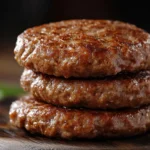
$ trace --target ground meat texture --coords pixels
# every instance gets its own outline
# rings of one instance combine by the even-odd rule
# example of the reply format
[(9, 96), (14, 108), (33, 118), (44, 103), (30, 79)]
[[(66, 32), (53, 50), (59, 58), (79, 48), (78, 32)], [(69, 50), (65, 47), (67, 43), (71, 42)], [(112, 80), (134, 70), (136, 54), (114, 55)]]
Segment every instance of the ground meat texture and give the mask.
[(90, 138), (90, 139), (98, 137), (118, 137), (131, 136), (139, 134), (144, 133), (149, 130), (150, 126), (150, 107), (145, 107), (138, 109), (134, 109), (115, 111), (97, 111), (85, 109), (73, 109), (61, 108), (53, 106), (49, 104), (43, 103), (38, 101), (32, 97), (26, 96), (17, 101), (13, 102), (10, 108), (9, 117), (10, 115), (10, 123), (20, 128), (24, 128), (32, 133), (39, 133), (46, 136), (53, 137), (59, 137), (67, 139), (76, 138)]
[(21, 85), (24, 90), (30, 92), (35, 98), (58, 106), (75, 107), (99, 108), (104, 109), (112, 109), (128, 107), (137, 107), (148, 104), (150, 103), (150, 71), (142, 71), (138, 73), (134, 74), (126, 75), (128, 74), (123, 74), (111, 77), (107, 77), (102, 79), (71, 79), (59, 78), (46, 75), (40, 73), (36, 73), (29, 69), (25, 69), (21, 77)]
[(133, 25), (117, 21), (103, 20), (71, 20), (67, 21), (64, 21), (53, 23), (46, 24), (28, 29), (18, 36), (14, 52), (15, 54), (15, 58), (20, 65), (31, 69), (37, 72), (57, 76), (62, 76), (66, 78), (73, 77), (98, 77), (110, 75), (114, 75), (120, 72), (134, 72), (136, 71), (150, 69), (150, 35), (143, 30)]

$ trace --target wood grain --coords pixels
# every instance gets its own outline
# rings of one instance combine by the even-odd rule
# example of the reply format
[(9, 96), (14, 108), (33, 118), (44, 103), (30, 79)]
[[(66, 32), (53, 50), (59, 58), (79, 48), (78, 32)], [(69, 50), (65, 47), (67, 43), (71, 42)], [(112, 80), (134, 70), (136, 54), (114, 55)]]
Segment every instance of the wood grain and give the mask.
[(123, 139), (110, 139), (106, 140), (102, 139), (92, 140), (69, 140), (71, 141), (66, 140), (56, 139), (52, 139), (38, 135), (33, 135), (27, 132), (23, 129), (19, 129), (14, 127), (9, 124), (9, 120), (8, 115), (9, 107), (14, 98), (9, 98), (4, 101), (0, 102), (0, 150), (18, 150), (16, 149), (25, 150), (150, 150), (150, 133), (148, 133), (144, 135), (134, 137)]

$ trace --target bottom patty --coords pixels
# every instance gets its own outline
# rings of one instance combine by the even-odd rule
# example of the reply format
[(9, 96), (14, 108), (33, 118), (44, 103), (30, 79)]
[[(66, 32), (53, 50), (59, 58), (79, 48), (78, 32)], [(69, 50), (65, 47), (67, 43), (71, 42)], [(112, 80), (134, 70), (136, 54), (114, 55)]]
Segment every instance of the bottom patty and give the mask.
[(24, 128), (32, 133), (39, 133), (46, 136), (53, 137), (59, 137), (68, 139), (73, 138), (86, 138), (107, 137), (114, 137), (127, 136), (131, 136), (143, 133), (150, 129), (150, 106), (137, 109), (133, 109), (114, 111), (91, 110), (85, 109), (72, 109), (62, 108), (58, 107), (38, 101), (31, 96), (26, 96), (14, 102), (11, 106), (9, 114), (10, 116), (10, 122), (14, 125), (18, 127)]

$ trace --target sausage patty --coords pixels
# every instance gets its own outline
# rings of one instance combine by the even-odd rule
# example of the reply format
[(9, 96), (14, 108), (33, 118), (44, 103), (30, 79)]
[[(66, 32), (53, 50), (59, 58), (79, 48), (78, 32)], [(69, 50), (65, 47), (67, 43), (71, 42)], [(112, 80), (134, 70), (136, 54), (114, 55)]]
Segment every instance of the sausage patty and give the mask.
[(15, 49), (15, 58), (20, 65), (31, 69), (37, 72), (57, 76), (63, 76), (66, 78), (71, 77), (94, 77), (101, 76), (114, 75), (120, 72), (132, 72), (142, 70), (150, 69), (150, 35), (143, 30), (133, 25), (117, 21), (101, 20), (71, 20), (67, 21), (64, 21), (53, 23), (46, 24), (39, 26), (31, 28), (25, 31), (20, 35), (18, 37)]
[(73, 138), (85, 138), (108, 137), (131, 136), (143, 133), (150, 129), (150, 106), (137, 109), (114, 111), (97, 111), (85, 109), (73, 109), (61, 108), (53, 106), (49, 104), (43, 103), (38, 101), (32, 97), (26, 96), (17, 101), (13, 102), (11, 106), (9, 114), (10, 116), (10, 122), (14, 125), (18, 127), (24, 128), (32, 133), (39, 133), (46, 136), (53, 137), (60, 137), (68, 139)]
[(103, 109), (110, 108), (114, 108), (131, 107), (136, 107), (150, 103), (150, 71), (143, 71), (135, 74), (125, 75), (119, 75), (111, 77), (100, 79), (71, 79), (59, 78), (46, 75), (40, 73), (36, 73), (29, 69), (25, 69), (21, 77), (21, 85), (24, 90), (30, 92), (36, 99), (40, 99), (52, 104), (61, 106), (72, 107), (76, 107), (99, 108)]

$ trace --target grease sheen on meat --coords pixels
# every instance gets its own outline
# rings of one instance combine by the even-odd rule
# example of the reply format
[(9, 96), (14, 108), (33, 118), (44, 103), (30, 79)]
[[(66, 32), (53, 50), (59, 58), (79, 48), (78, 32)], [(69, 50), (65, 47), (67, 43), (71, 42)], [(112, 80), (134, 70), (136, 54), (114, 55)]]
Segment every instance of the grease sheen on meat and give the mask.
[(85, 138), (108, 137), (114, 137), (131, 136), (139, 134), (144, 133), (150, 129), (150, 106), (137, 109), (133, 109), (116, 111), (98, 111), (82, 109), (69, 109), (56, 107), (49, 104), (44, 103), (36, 101), (33, 97), (26, 96), (17, 101), (13, 102), (11, 106), (9, 114), (10, 116), (10, 122), (15, 126), (24, 128), (32, 133), (39, 133), (51, 137), (60, 137), (68, 139), (73, 138)]
[(18, 38), (14, 52), (15, 52), (15, 58), (20, 65), (31, 69), (37, 72), (57, 76), (63, 76), (66, 78), (71, 77), (93, 77), (110, 75), (114, 75), (120, 72), (132, 72), (142, 70), (150, 69), (150, 35), (143, 30), (133, 25), (117, 21), (101, 20), (70, 20), (68, 21), (64, 21), (53, 23), (46, 24), (28, 29), (18, 36)]
[(25, 69), (21, 77), (21, 85), (24, 90), (29, 92), (36, 98), (52, 104), (60, 106), (73, 107), (78, 107), (97, 108), (106, 109), (110, 108), (113, 109), (127, 107), (136, 107), (141, 106), (146, 104), (150, 104), (150, 71), (142, 71), (138, 73), (134, 74), (126, 75), (128, 74), (123, 74), (111, 77), (107, 77), (102, 79), (70, 79), (60, 78), (33, 72), (33, 70)]

